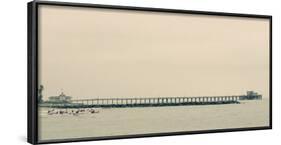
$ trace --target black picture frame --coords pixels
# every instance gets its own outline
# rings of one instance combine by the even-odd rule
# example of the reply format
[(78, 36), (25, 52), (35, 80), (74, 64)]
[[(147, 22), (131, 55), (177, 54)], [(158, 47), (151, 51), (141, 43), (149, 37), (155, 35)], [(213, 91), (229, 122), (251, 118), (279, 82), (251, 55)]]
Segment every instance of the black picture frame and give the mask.
[[(71, 142), (86, 141), (106, 140), (111, 139), (125, 139), (129, 138), (152, 137), (179, 135), (209, 133), (230, 132), (239, 131), (262, 130), (268, 129), (272, 129), (272, 16), (268, 15), (245, 14), (235, 13), (216, 12), (187, 10), (171, 9), (158, 8), (138, 7), (127, 6), (107, 5), (94, 4), (78, 3), (60, 2), (48, 1), (33, 1), (28, 3), (28, 47), (28, 82), (28, 101), (28, 142), (32, 144), (59, 143)], [(37, 112), (38, 108), (37, 103), (37, 96), (38, 92), (37, 88), (38, 84), (38, 20), (38, 5), (51, 5), (58, 6), (77, 7), (98, 8), (113, 9), (133, 11), (148, 11), (153, 12), (176, 13), (194, 14), (201, 15), (226, 16), (233, 17), (255, 18), (264, 19), (268, 19), (270, 24), (269, 39), (269, 60), (270, 63), (269, 68), (270, 101), (269, 104), (270, 109), (269, 110), (269, 126), (259, 127), (239, 128), (223, 129), (219, 129), (199, 131), (186, 131), (182, 132), (160, 133), (146, 134), (130, 135), (126, 135), (107, 137), (96, 137), (71, 139), (67, 139), (47, 141), (38, 141), (38, 116)]]

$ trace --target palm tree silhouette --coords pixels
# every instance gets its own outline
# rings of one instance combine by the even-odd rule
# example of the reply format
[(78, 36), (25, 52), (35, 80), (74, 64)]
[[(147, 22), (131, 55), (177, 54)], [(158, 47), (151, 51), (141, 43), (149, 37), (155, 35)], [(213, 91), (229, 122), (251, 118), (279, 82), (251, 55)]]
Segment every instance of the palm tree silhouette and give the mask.
[(43, 94), (42, 93), (44, 89), (44, 86), (42, 85), (40, 85), (38, 89), (38, 103), (43, 103)]

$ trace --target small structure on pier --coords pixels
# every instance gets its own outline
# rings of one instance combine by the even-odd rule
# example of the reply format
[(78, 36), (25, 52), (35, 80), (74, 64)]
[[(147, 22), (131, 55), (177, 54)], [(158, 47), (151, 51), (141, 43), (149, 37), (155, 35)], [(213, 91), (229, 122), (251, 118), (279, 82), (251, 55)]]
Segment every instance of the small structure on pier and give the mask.
[(241, 100), (261, 100), (262, 99), (262, 95), (258, 94), (257, 92), (251, 91), (247, 91), (247, 94), (245, 95), (240, 96), (239, 100), (240, 99)]
[(57, 104), (64, 103), (70, 103), (71, 102), (71, 98), (73, 97), (65, 95), (62, 91), (61, 94), (58, 96), (50, 96), (48, 102), (51, 103), (59, 103)]

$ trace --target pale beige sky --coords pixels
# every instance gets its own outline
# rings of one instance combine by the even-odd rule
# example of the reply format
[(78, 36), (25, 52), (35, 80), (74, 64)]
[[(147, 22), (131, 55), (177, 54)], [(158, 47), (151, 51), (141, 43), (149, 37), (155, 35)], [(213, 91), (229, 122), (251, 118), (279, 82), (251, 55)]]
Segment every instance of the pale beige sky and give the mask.
[(269, 94), (269, 19), (263, 19), (183, 14), (175, 14), (159, 12), (150, 12), (85, 8), (50, 6), (42, 5), (39, 9), (39, 43), (40, 83), (44, 85), (45, 89), (43, 93), (45, 99), (51, 95), (58, 95), (61, 90), (75, 98), (111, 97), (154, 96), (203, 96), (244, 94), (248, 90), (257, 91), (267, 98)]

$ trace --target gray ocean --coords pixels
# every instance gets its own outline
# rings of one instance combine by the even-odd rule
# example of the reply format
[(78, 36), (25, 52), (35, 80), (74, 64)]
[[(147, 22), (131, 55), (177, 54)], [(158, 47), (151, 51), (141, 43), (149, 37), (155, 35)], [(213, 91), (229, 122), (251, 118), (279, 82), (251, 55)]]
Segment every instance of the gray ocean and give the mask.
[(269, 126), (269, 99), (262, 99), (264, 100), (244, 101), (239, 104), (211, 105), (185, 106), (162, 107), (126, 108), (110, 108), (104, 109), (100, 108), (96, 109), (100, 113), (87, 113), (76, 115), (62, 114), (64, 115), (48, 115), (47, 111), (51, 108), (39, 108), (39, 140), (44, 141), (44, 140), (65, 139), (73, 138), (96, 137), (107, 136), (130, 135), (152, 133), (159, 133), (172, 132), (187, 131), (210, 130), (216, 129), (237, 128), (252, 127)]

